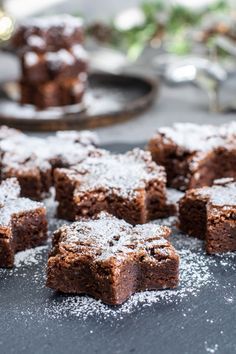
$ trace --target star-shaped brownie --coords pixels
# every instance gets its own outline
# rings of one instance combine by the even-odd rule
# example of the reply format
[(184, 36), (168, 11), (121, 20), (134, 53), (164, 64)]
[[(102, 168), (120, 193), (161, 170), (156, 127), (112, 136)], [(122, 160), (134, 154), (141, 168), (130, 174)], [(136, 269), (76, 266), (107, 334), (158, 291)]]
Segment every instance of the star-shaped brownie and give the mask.
[(171, 231), (168, 227), (151, 224), (133, 226), (102, 211), (98, 216), (63, 226), (54, 233), (52, 250), (48, 260), (47, 275), (47, 286), (63, 293), (82, 294), (87, 294), (103, 301), (108, 304), (115, 305), (120, 304), (127, 300), (133, 293), (146, 290), (174, 288), (178, 285), (179, 273), (179, 257), (174, 248), (167, 239)]

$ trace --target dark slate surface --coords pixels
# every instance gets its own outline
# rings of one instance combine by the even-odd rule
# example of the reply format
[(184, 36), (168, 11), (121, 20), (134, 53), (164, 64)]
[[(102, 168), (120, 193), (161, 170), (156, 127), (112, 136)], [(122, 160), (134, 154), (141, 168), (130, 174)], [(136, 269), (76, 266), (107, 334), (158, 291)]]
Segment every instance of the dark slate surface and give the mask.
[[(131, 314), (125, 314), (117, 319), (110, 317), (103, 319), (97, 313), (86, 319), (77, 317), (70, 313), (66, 316), (56, 316), (45, 314), (45, 308), (53, 301), (60, 306), (60, 302), (66, 297), (55, 295), (53, 291), (44, 287), (44, 275), (47, 252), (46, 249), (40, 254), (38, 264), (27, 263), (13, 270), (0, 270), (0, 353), (31, 353), (58, 354), (71, 353), (90, 354), (94, 353), (111, 354), (129, 353), (142, 354), (179, 354), (220, 353), (227, 354), (236, 353), (236, 305), (235, 301), (236, 297), (235, 257), (215, 258), (211, 268), (211, 278), (217, 279), (218, 287), (214, 286), (210, 283), (200, 289), (196, 296), (190, 295), (180, 302), (173, 301), (156, 303), (149, 307), (138, 305)], [(125, 151), (131, 146), (117, 144), (109, 147), (114, 151)]]

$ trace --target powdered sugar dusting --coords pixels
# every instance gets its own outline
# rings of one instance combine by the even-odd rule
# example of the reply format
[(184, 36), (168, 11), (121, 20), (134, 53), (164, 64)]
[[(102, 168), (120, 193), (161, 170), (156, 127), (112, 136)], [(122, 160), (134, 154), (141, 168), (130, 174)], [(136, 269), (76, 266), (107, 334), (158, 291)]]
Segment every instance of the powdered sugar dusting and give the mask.
[(156, 259), (152, 257), (151, 251), (158, 255), (159, 259), (178, 258), (169, 242), (165, 237), (169, 236), (170, 230), (166, 227), (153, 224), (149, 224), (133, 226), (102, 211), (97, 217), (92, 220), (87, 220), (76, 222), (71, 225), (61, 227), (57, 233), (60, 235), (58, 248), (62, 253), (62, 257), (64, 257), (64, 250), (71, 251), (75, 255), (81, 256), (85, 254), (91, 256), (94, 262), (100, 262), (111, 258), (121, 259), (129, 255), (140, 257), (141, 256), (153, 261)]
[(156, 165), (152, 160), (149, 152), (141, 151), (143, 150), (137, 148), (123, 155), (116, 155), (108, 153), (104, 154), (100, 157), (96, 158), (97, 157), (88, 158), (73, 170), (67, 172), (69, 176), (70, 174), (72, 178), (79, 176), (80, 181), (80, 185), (75, 193), (79, 195), (82, 192), (92, 190), (106, 189), (108, 193), (113, 193), (115, 189), (117, 194), (123, 197), (134, 197), (139, 190), (145, 188), (147, 183), (158, 180), (158, 181), (165, 182), (166, 178), (164, 170), (161, 166)]
[(27, 249), (27, 250), (16, 253), (15, 257), (14, 266), (16, 268), (18, 268), (24, 266), (31, 266), (35, 264), (38, 264), (40, 256), (41, 256), (42, 252), (43, 251), (47, 249), (49, 247), (46, 245), (42, 246), (41, 246), (31, 249)]
[(215, 181), (215, 185), (211, 187), (206, 187), (200, 188), (192, 192), (189, 193), (193, 193), (201, 197), (206, 198), (210, 201), (212, 205), (217, 206), (221, 206), (225, 207), (230, 206), (236, 206), (236, 184), (233, 179), (227, 178), (228, 179), (224, 178)]
[[(105, 305), (101, 302), (87, 296), (59, 296), (49, 289), (45, 289), (45, 266), (47, 259), (48, 245), (25, 251), (16, 254), (15, 267), (11, 270), (0, 270), (0, 276), (9, 273), (17, 277), (28, 277), (32, 287), (39, 293), (43, 300), (41, 302), (43, 307), (39, 309), (35, 303), (34, 298), (28, 302), (24, 312), (33, 319), (39, 320), (38, 316), (38, 312), (42, 313), (43, 318), (47, 318), (58, 321), (73, 317), (81, 320), (85, 320), (91, 317), (97, 321), (102, 321), (105, 319), (110, 319), (116, 321), (122, 320), (126, 315), (139, 311), (143, 308), (153, 306), (155, 312), (155, 304), (161, 304), (161, 306), (168, 304), (178, 305), (183, 302), (191, 304), (193, 298), (195, 298), (206, 289), (210, 289), (219, 292), (218, 274), (222, 271), (227, 274), (235, 273), (236, 269), (236, 253), (229, 253), (212, 257), (206, 255), (203, 249), (203, 242), (198, 239), (188, 237), (177, 230), (175, 226), (177, 221), (176, 217), (171, 217), (167, 219), (157, 220), (154, 223), (167, 225), (173, 228), (173, 234), (170, 239), (180, 255), (180, 284), (178, 288), (174, 290), (150, 291), (134, 294), (126, 303), (118, 307), (112, 307)], [(53, 197), (45, 201), (50, 215), (50, 231), (57, 229), (64, 221), (53, 218), (55, 210), (55, 204)], [(228, 307), (235, 300), (230, 291), (235, 284), (227, 284), (223, 301)], [(15, 308), (15, 315), (17, 319), (22, 317), (21, 309)], [(207, 343), (206, 348), (212, 349), (215, 344)], [(182, 316), (186, 316), (185, 312)]]
[(50, 136), (44, 139), (35, 137), (27, 136), (23, 134), (16, 134), (8, 138), (4, 139), (0, 142), (0, 148), (3, 153), (3, 168), (6, 169), (9, 167), (16, 167), (20, 164), (21, 168), (40, 168), (44, 170), (50, 169), (50, 164), (58, 158), (64, 165), (70, 165), (78, 163), (95, 150), (94, 144), (97, 144), (98, 140), (97, 135), (88, 131), (81, 132), (69, 131), (67, 132), (62, 132), (58, 133), (54, 136)]
[[(173, 303), (177, 304), (192, 296), (196, 297), (201, 290), (209, 285), (216, 287), (218, 286), (218, 281), (211, 275), (210, 266), (215, 266), (215, 260), (202, 254), (201, 245), (199, 250), (193, 250), (184, 248), (179, 250), (180, 257), (180, 284), (178, 288), (174, 290), (148, 291), (134, 294), (129, 300), (119, 307), (111, 307), (86, 296), (70, 296), (56, 299), (46, 304), (45, 313), (49, 316), (56, 319), (63, 317), (73, 316), (85, 319), (91, 316), (97, 316), (97, 318), (114, 318), (118, 320), (123, 318), (124, 315), (129, 314), (137, 310), (140, 306), (144, 307), (151, 306), (158, 303), (167, 304)], [(178, 244), (180, 247), (181, 239), (185, 241), (186, 236), (182, 235), (179, 235)]]
[(29, 211), (34, 211), (39, 208), (43, 208), (43, 204), (26, 198), (19, 198), (20, 192), (20, 187), (19, 183), (16, 178), (10, 178), (3, 181), (0, 185), (0, 226), (10, 226), (11, 218), (18, 213), (21, 213)]
[[(166, 219), (155, 220), (153, 224), (160, 224), (167, 225), (173, 229), (173, 234), (170, 240), (177, 250), (180, 256), (180, 284), (178, 288), (173, 290), (151, 291), (147, 291), (134, 294), (130, 299), (121, 306), (113, 307), (106, 305), (101, 302), (87, 296), (60, 296), (51, 300), (46, 300), (45, 311), (45, 315), (53, 319), (57, 319), (71, 317), (77, 317), (85, 320), (90, 317), (95, 317), (99, 320), (109, 318), (118, 320), (122, 319), (125, 315), (133, 313), (142, 307), (147, 307), (156, 304), (178, 304), (185, 300), (187, 301), (191, 296), (195, 297), (205, 288), (209, 286), (216, 288), (219, 286), (218, 281), (211, 270), (218, 267), (216, 258), (208, 257), (203, 250), (203, 242), (198, 239), (189, 237), (177, 231), (176, 226), (177, 217), (170, 217)], [(222, 260), (226, 259), (227, 266), (231, 263), (232, 259), (236, 258), (236, 254), (229, 254), (218, 257)]]
[(7, 200), (12, 199), (17, 199), (20, 195), (20, 187), (19, 183), (16, 178), (9, 178), (9, 179), (2, 181), (0, 185), (0, 204), (4, 204)]
[(224, 146), (229, 145), (235, 141), (236, 133), (236, 123), (232, 121), (232, 122), (220, 126), (206, 125), (199, 125), (192, 123), (177, 123), (172, 126), (174, 127), (162, 127), (157, 132), (163, 134), (163, 137), (172, 140), (177, 146), (181, 147), (190, 152), (201, 151), (208, 151), (215, 148), (219, 146)]

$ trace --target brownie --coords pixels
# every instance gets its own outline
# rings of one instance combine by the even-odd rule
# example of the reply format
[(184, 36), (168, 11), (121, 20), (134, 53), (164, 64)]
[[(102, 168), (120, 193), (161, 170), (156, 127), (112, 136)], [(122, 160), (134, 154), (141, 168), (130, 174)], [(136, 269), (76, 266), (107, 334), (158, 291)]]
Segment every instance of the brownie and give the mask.
[(179, 275), (179, 257), (174, 248), (166, 238), (170, 233), (170, 229), (164, 226), (149, 224), (133, 226), (106, 213), (102, 212), (95, 218), (75, 222), (70, 225), (63, 226), (54, 233), (53, 248), (49, 256), (47, 271), (47, 286), (63, 293), (82, 294), (87, 294), (108, 304), (113, 305), (121, 304), (125, 301), (134, 293), (139, 291), (174, 288), (178, 285)]
[(86, 73), (88, 68), (88, 57), (86, 52), (82, 46), (77, 44), (69, 49), (65, 49), (63, 48), (55, 52), (37, 53), (38, 52), (28, 51), (24, 52), (21, 57), (22, 75), (25, 83), (34, 83), (37, 87), (37, 84), (46, 82), (54, 80), (61, 80), (65, 78), (75, 78), (81, 73)]
[(48, 196), (50, 188), (52, 185), (52, 175), (51, 168), (50, 164), (37, 158), (36, 156), (32, 156), (28, 158), (20, 157), (7, 153), (4, 157), (2, 161), (1, 170), (1, 179), (4, 180), (11, 177), (16, 177), (20, 183), (21, 189), (21, 195), (30, 198), (34, 200), (39, 200), (43, 198)]
[(222, 179), (216, 180), (212, 186), (188, 190), (185, 195), (180, 201), (179, 206), (179, 211), (180, 229), (189, 235), (197, 237), (205, 240), (205, 245), (207, 253), (212, 254), (217, 253), (221, 253), (229, 251), (236, 251), (236, 182), (231, 178)]
[(18, 28), (12, 38), (12, 44), (14, 48), (19, 49), (26, 47), (38, 52), (56, 51), (62, 48), (69, 48), (75, 44), (79, 44), (82, 43), (84, 38), (83, 23), (81, 19), (68, 15), (54, 15), (54, 16), (35, 18), (24, 19), (24, 23), (19, 24)]
[(16, 252), (41, 245), (47, 240), (47, 227), (46, 210), (42, 203), (35, 202), (26, 198), (20, 198), (20, 187), (18, 181), (14, 178), (8, 179), (2, 182), (0, 186), (0, 267), (12, 267), (14, 264), (14, 256)]
[(155, 164), (151, 159), (150, 153), (135, 148), (134, 150), (125, 154), (114, 155), (108, 152), (104, 152), (97, 156), (90, 156), (79, 164), (68, 169), (56, 169), (54, 174), (56, 193), (56, 198), (59, 202), (58, 211), (58, 216), (65, 219), (74, 220), (83, 217), (90, 217), (102, 211), (106, 211), (115, 216), (123, 219), (132, 224), (143, 224), (150, 220), (166, 216), (169, 211), (167, 204), (166, 191), (166, 177), (164, 168)]
[(100, 151), (93, 146), (97, 143), (97, 136), (89, 131), (79, 132), (70, 131), (66, 132), (60, 132), (53, 136), (45, 138), (46, 139), (27, 136), (22, 133), (0, 141), (0, 146), (1, 158), (0, 162), (1, 170), (1, 179), (12, 177), (17, 177), (21, 186), (21, 195), (33, 199), (40, 200), (48, 194), (49, 190), (53, 183), (52, 177), (54, 168), (59, 167), (69, 167), (72, 165), (77, 164), (88, 156), (98, 154)]
[(180, 123), (176, 124), (172, 127), (168, 127), (160, 128), (153, 138), (149, 141), (148, 148), (152, 154), (153, 160), (165, 167), (167, 172), (167, 180), (168, 186), (182, 190), (212, 185), (213, 181), (220, 178), (229, 177), (236, 178), (236, 122), (232, 122), (220, 126), (202, 125), (202, 126), (190, 123)]
[(36, 84), (31, 84), (27, 82), (23, 81), (20, 82), (20, 88), (21, 96), (20, 100), (21, 104), (30, 104), (34, 105), (39, 109), (46, 109), (52, 107), (58, 107), (62, 106), (78, 104), (82, 103), (86, 87), (86, 80), (87, 76), (85, 74), (81, 74), (77, 77), (73, 78), (67, 78), (63, 80), (48, 81), (48, 82)]

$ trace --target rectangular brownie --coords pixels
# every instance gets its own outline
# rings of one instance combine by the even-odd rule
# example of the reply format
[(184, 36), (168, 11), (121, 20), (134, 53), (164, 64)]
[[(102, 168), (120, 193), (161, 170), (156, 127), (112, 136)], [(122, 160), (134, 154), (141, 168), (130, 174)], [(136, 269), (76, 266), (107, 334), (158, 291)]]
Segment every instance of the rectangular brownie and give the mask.
[(88, 68), (88, 56), (86, 51), (82, 46), (77, 44), (69, 49), (65, 49), (63, 48), (55, 52), (38, 53), (33, 51), (25, 51), (21, 56), (22, 75), (25, 84), (35, 84), (35, 85), (56, 80), (60, 80), (68, 78), (76, 78), (81, 73), (86, 73)]
[(205, 244), (206, 250), (209, 254), (220, 253), (231, 251), (236, 251), (236, 183), (233, 179), (227, 178), (224, 179), (216, 180), (212, 186), (188, 190), (185, 195), (180, 201), (179, 208), (179, 225), (180, 229), (189, 235), (197, 237), (205, 240)]
[(74, 223), (62, 227), (54, 233), (53, 247), (48, 259), (47, 274), (47, 286), (53, 289), (64, 293), (81, 294), (87, 294), (101, 300), (106, 303), (112, 305), (122, 304), (134, 293), (139, 291), (174, 288), (178, 285), (179, 275), (179, 258), (174, 248), (166, 238), (170, 233), (170, 229), (164, 226), (149, 224), (133, 226), (106, 213), (102, 212), (95, 218)]
[(11, 40), (12, 46), (17, 49), (21, 49), (26, 47), (38, 52), (55, 51), (64, 48), (68, 48), (75, 44), (82, 43), (84, 38), (83, 22), (80, 18), (67, 15), (56, 15), (48, 17), (32, 18), (24, 19), (23, 23), (19, 24)]
[(14, 264), (14, 256), (16, 252), (41, 245), (47, 240), (47, 227), (46, 210), (42, 203), (35, 202), (26, 198), (20, 198), (20, 187), (18, 181), (13, 178), (12, 179), (8, 179), (2, 182), (0, 186), (0, 267), (12, 267)]
[(166, 188), (166, 175), (163, 167), (159, 166), (152, 162), (150, 153), (139, 149), (135, 149), (125, 154), (115, 155), (108, 152), (103, 152), (99, 155), (89, 157), (76, 166), (69, 169), (56, 169), (54, 175), (56, 194), (56, 198), (59, 202), (58, 211), (58, 216), (65, 219), (72, 220), (78, 219), (82, 217), (90, 217), (102, 211), (106, 211), (133, 224), (143, 224), (150, 220), (166, 216), (171, 209), (167, 207)]
[(172, 127), (166, 127), (160, 128), (154, 136), (149, 142), (148, 149), (151, 153), (154, 161), (162, 165), (166, 168), (168, 186), (178, 189), (183, 190), (205, 186), (210, 186), (215, 179), (230, 177), (236, 178), (236, 122), (232, 122), (220, 126), (202, 125), (198, 125), (190, 123), (180, 123), (176, 124)]

